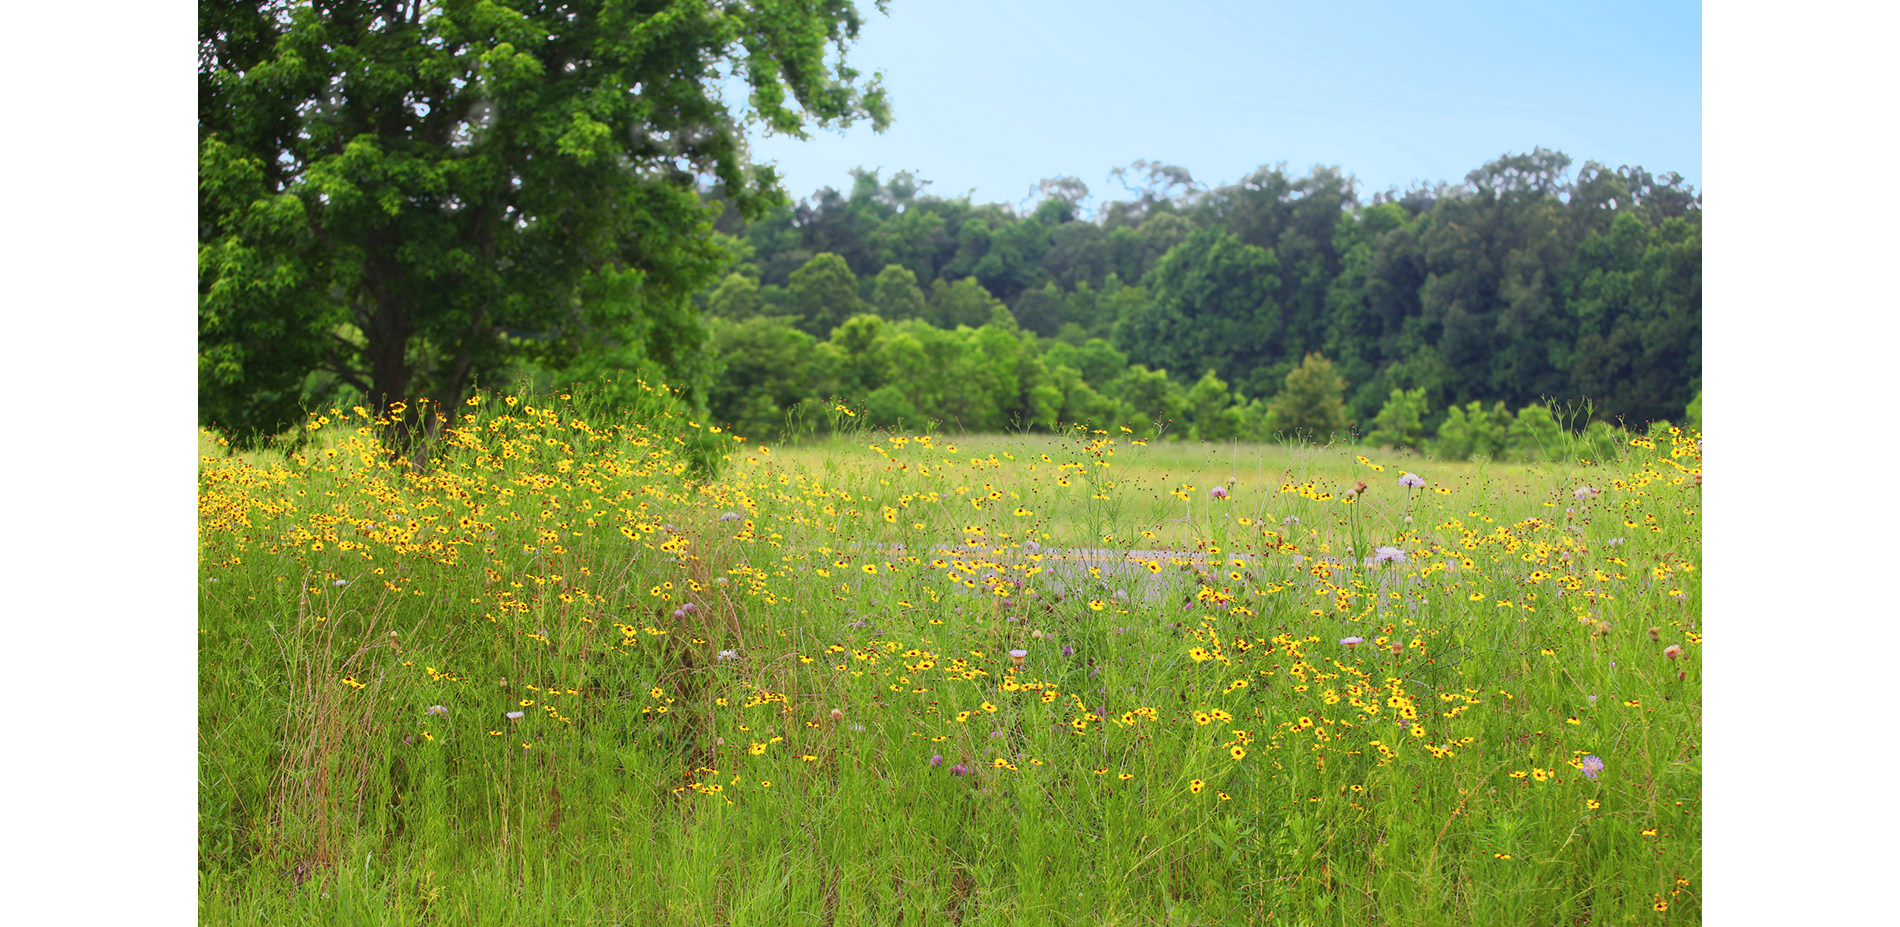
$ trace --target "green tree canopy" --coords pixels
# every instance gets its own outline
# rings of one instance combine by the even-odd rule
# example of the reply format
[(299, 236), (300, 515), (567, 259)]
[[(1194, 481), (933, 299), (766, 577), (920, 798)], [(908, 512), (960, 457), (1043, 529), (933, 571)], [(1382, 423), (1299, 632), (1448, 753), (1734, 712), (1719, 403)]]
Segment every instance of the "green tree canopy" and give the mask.
[(1302, 365), (1286, 374), (1284, 387), (1270, 405), (1281, 431), (1300, 437), (1326, 440), (1347, 430), (1351, 423), (1346, 416), (1343, 400), (1345, 382), (1327, 359), (1316, 353), (1305, 355)]
[(1375, 445), (1417, 449), (1422, 445), (1424, 434), (1422, 421), (1428, 410), (1423, 389), (1404, 390), (1392, 389), (1387, 401), (1374, 418), (1374, 428), (1367, 436), (1368, 443)]
[(872, 305), (876, 312), (885, 319), (895, 321), (924, 317), (926, 313), (926, 304), (915, 273), (907, 267), (896, 263), (884, 267), (874, 279), (873, 286)]
[(1272, 295), (1278, 284), (1273, 253), (1244, 243), (1221, 226), (1201, 228), (1167, 252), (1144, 279), (1150, 294), (1148, 301), (1132, 306), (1114, 325), (1114, 343), (1137, 361), (1184, 376), (1193, 369), (1213, 369), (1220, 378), (1238, 383), (1254, 369), (1270, 360), (1280, 325), (1280, 311)]
[(713, 315), (734, 320), (743, 320), (758, 314), (760, 307), (760, 288), (757, 281), (741, 273), (735, 272), (727, 275), (720, 284), (708, 297), (707, 309)]
[(832, 329), (854, 315), (870, 311), (858, 295), (858, 282), (842, 256), (825, 251), (816, 255), (803, 267), (791, 275), (789, 293), (792, 314), (799, 328), (819, 338), (826, 338)]
[(951, 284), (940, 278), (933, 282), (929, 296), (928, 319), (939, 328), (952, 329), (960, 326), (979, 327), (988, 323), (994, 316), (993, 310), (1006, 307), (992, 295), (973, 277), (965, 277)]
[[(843, 63), (863, 21), (850, 0), (733, 5), (503, 0), (423, 0), (406, 4), (345, 0), (316, 4), (200, 0), (199, 13), (200, 419), (249, 439), (281, 431), (314, 392), (346, 384), (379, 411), (425, 394), (453, 406), (473, 380), (526, 357), (562, 367), (591, 344), (613, 342), (616, 362), (649, 366), (703, 398), (713, 364), (690, 294), (717, 279), (728, 257), (710, 235), (712, 212), (695, 189), (702, 177), (749, 219), (784, 199), (774, 170), (747, 163), (740, 128), (747, 117), (787, 135), (867, 117), (880, 130), (889, 120), (882, 89)], [(746, 112), (730, 111), (719, 90), (729, 76), (743, 79), (752, 90)]]

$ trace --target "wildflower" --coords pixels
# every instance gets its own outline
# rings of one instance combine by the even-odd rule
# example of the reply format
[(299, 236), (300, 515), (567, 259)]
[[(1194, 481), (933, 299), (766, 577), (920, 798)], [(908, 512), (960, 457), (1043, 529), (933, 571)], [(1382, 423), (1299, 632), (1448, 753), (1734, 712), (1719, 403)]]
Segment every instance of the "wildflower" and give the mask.
[(1683, 652), (1683, 648), (1679, 645), (1671, 645), (1665, 648), (1664, 653), (1665, 657), (1672, 660), (1680, 658)]
[(1350, 649), (1364, 643), (1364, 638), (1359, 636), (1352, 636), (1340, 639), (1339, 644), (1347, 647)]
[(1425, 485), (1425, 481), (1421, 477), (1409, 472), (1405, 472), (1398, 479), (1399, 484), (1408, 488), (1421, 488)]
[(961, 777), (970, 774), (970, 769), (960, 762), (952, 766), (950, 771), (952, 775)]
[(1067, 657), (1074, 655), (1074, 648), (1071, 646), (1065, 645), (1061, 651), (1062, 656)]
[(1648, 636), (1652, 642), (1659, 642), (1660, 627), (1656, 626), (1651, 626), (1648, 630)]
[(1284, 526), (1291, 526), (1300, 523), (1300, 519), (1296, 516), (1288, 515), (1282, 522)]
[(718, 520), (723, 523), (740, 520), (743, 517), (737, 512), (728, 511), (720, 515)]
[(1027, 650), (1017, 649), (1011, 649), (1009, 654), (1012, 664), (1019, 667), (1024, 664), (1027, 654)]
[(1573, 491), (1573, 497), (1579, 501), (1586, 501), (1594, 498), (1600, 494), (1600, 490), (1595, 489), (1585, 485), (1580, 485), (1577, 489)]
[(440, 705), (432, 705), (425, 709), (425, 714), (433, 716), (440, 716), (445, 717), (449, 715), (449, 710), (446, 706)]
[(518, 710), (505, 713), (506, 718), (511, 721), (518, 720), (524, 717), (524, 712)]
[(1600, 757), (1593, 755), (1586, 755), (1581, 762), (1580, 769), (1588, 779), (1595, 780), (1600, 772), (1604, 769), (1606, 764)]
[(1374, 564), (1387, 562), (1402, 563), (1406, 560), (1405, 553), (1400, 548), (1393, 546), (1378, 546), (1372, 559)]
[(929, 765), (934, 768), (941, 767), (944, 761), (944, 757), (940, 754), (933, 754), (928, 761)]
[(844, 717), (842, 710), (837, 708), (833, 708), (830, 713), (830, 716), (833, 721), (840, 721)]
[(736, 659), (737, 655), (736, 650), (728, 649), (718, 651), (717, 659), (723, 662)]
[(1190, 781), (1189, 788), (1190, 792), (1194, 794), (1198, 794), (1204, 789), (1205, 783), (1202, 779), (1195, 779)]
[(1209, 496), (1215, 499), (1225, 499), (1229, 498), (1228, 490), (1223, 486), (1217, 485), (1209, 489)]

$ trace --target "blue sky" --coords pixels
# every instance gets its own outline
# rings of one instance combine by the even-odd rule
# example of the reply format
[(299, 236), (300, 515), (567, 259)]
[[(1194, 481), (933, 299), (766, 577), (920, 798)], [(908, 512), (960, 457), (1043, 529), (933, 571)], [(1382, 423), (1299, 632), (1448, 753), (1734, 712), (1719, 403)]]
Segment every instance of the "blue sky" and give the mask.
[(960, 0), (895, 0), (885, 16), (861, 1), (867, 22), (846, 60), (865, 74), (883, 72), (897, 118), (882, 136), (863, 123), (843, 132), (820, 130), (810, 140), (754, 137), (753, 159), (778, 164), (795, 199), (827, 186), (847, 187), (851, 168), (914, 171), (939, 196), (971, 194), (976, 202), (1025, 202), (1037, 180), (1066, 174), (1084, 180), (1098, 201), (1128, 196), (1108, 175), (1111, 168), (1145, 158), (1186, 167), (1205, 185), (1231, 184), (1260, 166), (1281, 163), (1298, 176), (1315, 164), (1336, 165), (1359, 179), (1361, 196), (1419, 181), (1457, 181), (1492, 158), (1541, 146), (1574, 158), (1679, 173), (1701, 190), (1702, 46), (1700, 6), (1693, 3), (1352, 2), (1332, 4), (1187, 0), (1175, 3)]

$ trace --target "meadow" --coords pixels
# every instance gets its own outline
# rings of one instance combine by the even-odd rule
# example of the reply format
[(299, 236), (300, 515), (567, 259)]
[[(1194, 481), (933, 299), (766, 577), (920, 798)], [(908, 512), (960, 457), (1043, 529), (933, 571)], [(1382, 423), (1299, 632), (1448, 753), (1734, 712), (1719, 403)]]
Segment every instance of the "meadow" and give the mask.
[(385, 453), (380, 422), (359, 408), (313, 414), (304, 447), (288, 455), (228, 455), (207, 435), (199, 469), (199, 922), (209, 924), (1660, 924), (1701, 922), (1701, 436), (1658, 428), (1604, 461), (1557, 453), (1539, 464), (1447, 463), (1362, 448), (1161, 444), (1109, 427), (1052, 437), (894, 434), (852, 429), (809, 447), (767, 447), (681, 416), (656, 400), (641, 413), (611, 418), (573, 397), (475, 396), (424, 462)]

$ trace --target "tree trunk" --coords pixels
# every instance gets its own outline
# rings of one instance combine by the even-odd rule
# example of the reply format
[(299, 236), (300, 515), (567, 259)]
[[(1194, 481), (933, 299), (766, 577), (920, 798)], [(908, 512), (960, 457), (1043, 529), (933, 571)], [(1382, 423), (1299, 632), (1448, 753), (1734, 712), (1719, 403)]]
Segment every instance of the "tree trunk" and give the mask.
[(400, 287), (402, 271), (391, 244), (378, 240), (371, 244), (372, 257), (366, 268), (366, 286), (373, 306), (365, 334), (367, 342), (366, 353), (370, 368), (370, 403), (377, 416), (390, 422), (385, 431), (385, 440), (398, 454), (407, 447), (414, 432), (417, 411), (408, 396), (414, 372), (407, 361), (407, 348), (414, 331), (410, 311)]

